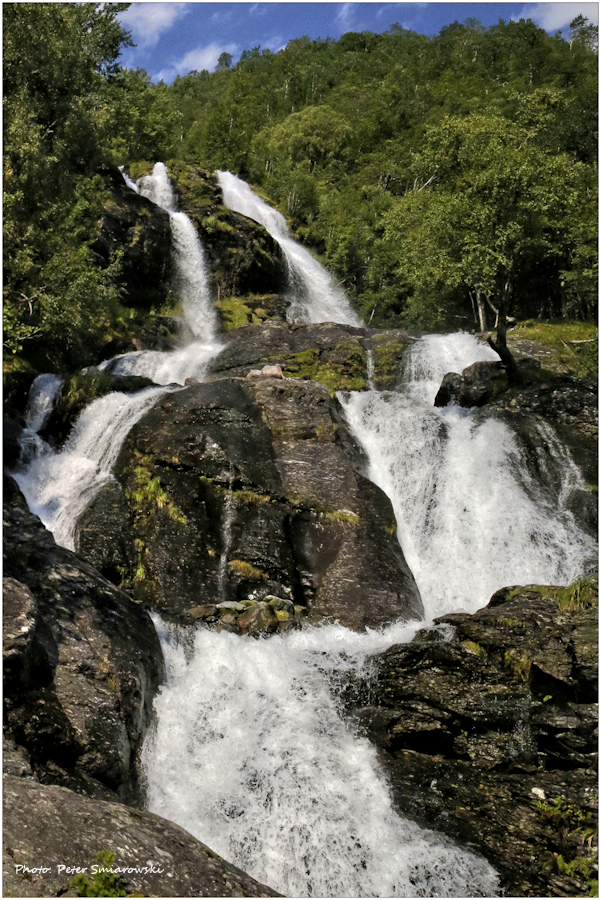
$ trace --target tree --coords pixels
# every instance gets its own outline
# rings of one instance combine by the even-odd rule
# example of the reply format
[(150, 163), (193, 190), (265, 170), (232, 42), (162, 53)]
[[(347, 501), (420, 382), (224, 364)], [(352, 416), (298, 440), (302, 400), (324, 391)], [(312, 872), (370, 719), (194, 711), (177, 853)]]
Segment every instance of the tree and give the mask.
[(595, 51), (598, 47), (598, 27), (589, 22), (588, 18), (579, 14), (570, 23), (570, 47), (575, 45), (583, 47), (591, 51)]
[(567, 203), (583, 167), (564, 154), (550, 155), (537, 147), (533, 133), (497, 115), (473, 115), (464, 118), (448, 117), (437, 128), (428, 130), (425, 147), (413, 164), (414, 184), (397, 202), (385, 218), (386, 238), (401, 247), (398, 273), (413, 295), (412, 314), (420, 314), (420, 306), (426, 306), (424, 318), (428, 317), (428, 306), (459, 290), (475, 299), (482, 331), (486, 329), (485, 303), (496, 310), (498, 322), (496, 339), (490, 341), (504, 363), (513, 382), (519, 380), (519, 373), (506, 344), (506, 318), (514, 302), (519, 307), (519, 299), (513, 295), (517, 279), (532, 260), (561, 256), (568, 222)]
[(216, 68), (219, 70), (229, 69), (231, 65), (232, 61), (232, 55), (226, 52), (222, 52), (219, 57)]
[(16, 352), (46, 340), (46, 350), (55, 339), (75, 351), (94, 317), (100, 326), (117, 297), (108, 272), (102, 273), (94, 265), (90, 248), (104, 201), (103, 184), (94, 173), (97, 166), (108, 159), (118, 117), (114, 94), (120, 90), (118, 59), (122, 46), (131, 43), (129, 33), (122, 28), (116, 16), (129, 4), (14, 3), (3, 6), (4, 84), (4, 245), (5, 276), (4, 297), (5, 347)]

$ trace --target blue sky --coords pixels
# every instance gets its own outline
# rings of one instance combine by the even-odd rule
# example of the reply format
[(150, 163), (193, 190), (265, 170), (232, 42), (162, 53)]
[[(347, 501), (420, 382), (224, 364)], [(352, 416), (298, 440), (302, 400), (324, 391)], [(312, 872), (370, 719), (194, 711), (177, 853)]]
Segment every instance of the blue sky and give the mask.
[(230, 53), (235, 63), (242, 51), (258, 45), (273, 52), (280, 50), (292, 39), (306, 35), (312, 38), (338, 38), (347, 31), (385, 32), (393, 22), (428, 36), (435, 34), (445, 25), (474, 16), (485, 25), (495, 24), (501, 19), (530, 18), (551, 33), (561, 29), (566, 35), (569, 23), (579, 12), (598, 25), (599, 4), (587, 2), (506, 3), (382, 2), (354, 3), (208, 2), (136, 2), (119, 18), (130, 31), (137, 47), (128, 49), (123, 56), (124, 66), (144, 68), (155, 81), (162, 79), (170, 83), (177, 74), (184, 75), (192, 69), (213, 71), (221, 52)]

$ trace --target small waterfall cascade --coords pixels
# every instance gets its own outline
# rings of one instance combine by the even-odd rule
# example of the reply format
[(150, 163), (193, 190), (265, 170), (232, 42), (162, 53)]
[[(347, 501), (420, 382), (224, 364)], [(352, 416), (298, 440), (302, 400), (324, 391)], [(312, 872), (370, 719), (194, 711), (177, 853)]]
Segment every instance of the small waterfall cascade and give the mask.
[(119, 166), (119, 171), (120, 171), (124, 181), (127, 186), (136, 193), (139, 193), (138, 185), (134, 182), (124, 170), (124, 166)]
[(15, 477), (31, 509), (53, 534), (57, 543), (74, 551), (76, 525), (80, 515), (105, 483), (112, 478), (111, 472), (123, 443), (131, 428), (167, 389), (149, 387), (135, 394), (111, 393), (91, 403), (79, 417), (62, 451), (56, 454), (47, 446), (47, 452), (35, 457), (24, 470), (15, 473)]
[[(398, 538), (416, 580), (429, 618), (461, 610), (472, 612), (486, 604), (494, 591), (505, 585), (534, 583), (567, 584), (579, 577), (596, 556), (596, 543), (579, 528), (564, 504), (571, 489), (584, 485), (581, 474), (548, 426), (539, 426), (540, 449), (538, 469), (545, 482), (559, 481), (559, 490), (541, 482), (528, 466), (527, 454), (511, 428), (501, 420), (483, 417), (458, 407), (434, 408), (432, 403), (445, 372), (461, 370), (477, 360), (496, 359), (496, 355), (468, 334), (425, 336), (411, 349), (400, 391), (352, 393), (341, 397), (348, 421), (370, 459), (369, 477), (387, 493), (393, 504), (398, 525)], [(554, 478), (544, 479), (545, 469), (555, 468)]]
[(373, 352), (370, 348), (366, 352), (367, 383), (369, 390), (375, 390), (375, 369)]
[(63, 383), (63, 379), (56, 375), (48, 373), (37, 376), (31, 387), (25, 417), (25, 423), (27, 428), (36, 433), (40, 432), (48, 420), (53, 408)]
[(208, 266), (205, 254), (193, 224), (186, 214), (176, 211), (177, 200), (165, 164), (160, 162), (155, 164), (152, 174), (141, 178), (136, 186), (138, 192), (169, 212), (174, 252), (177, 287), (182, 302), (183, 318), (193, 337), (193, 341), (171, 353), (155, 351), (139, 351), (123, 354), (101, 364), (98, 368), (120, 375), (144, 375), (159, 384), (184, 383), (186, 379), (192, 377), (202, 380), (209, 362), (221, 349), (216, 340), (218, 325), (216, 313), (211, 299)]
[(345, 294), (333, 281), (329, 274), (308, 251), (290, 237), (284, 216), (251, 191), (249, 185), (229, 172), (219, 171), (217, 173), (225, 204), (234, 211), (242, 214), (263, 225), (283, 250), (288, 266), (291, 301), (288, 312), (289, 321), (300, 323), (313, 323), (330, 322), (358, 326), (363, 323), (352, 310)]
[[(172, 352), (142, 351), (122, 355), (101, 364), (98, 368), (119, 375), (134, 374), (147, 376), (157, 384), (134, 394), (114, 392), (92, 402), (80, 416), (62, 450), (58, 454), (39, 439), (29, 456), (31, 462), (15, 475), (31, 509), (54, 535), (56, 542), (73, 550), (77, 522), (84, 510), (105, 483), (113, 477), (111, 473), (125, 439), (133, 426), (167, 390), (172, 390), (190, 377), (202, 379), (210, 362), (223, 348), (216, 343), (217, 321), (208, 288), (208, 274), (203, 251), (191, 221), (183, 213), (175, 212), (175, 196), (164, 163), (156, 163), (152, 175), (139, 180), (138, 191), (170, 212), (174, 246), (175, 263), (186, 322), (194, 336), (193, 342)], [(40, 376), (45, 379), (43, 389), (36, 379), (29, 400), (30, 418), (37, 424), (53, 390), (58, 391), (57, 383), (47, 380), (55, 376)]]
[(143, 747), (149, 809), (181, 825), (224, 857), (288, 897), (338, 897), (495, 896), (498, 890), (497, 875), (487, 862), (443, 837), (395, 815), (388, 788), (378, 768), (375, 749), (366, 738), (356, 736), (342, 715), (331, 683), (351, 670), (358, 671), (367, 656), (396, 642), (410, 640), (420, 623), (394, 625), (382, 632), (355, 633), (337, 625), (310, 627), (261, 640), (200, 628), (179, 638), (176, 630), (156, 622), (170, 675), (155, 702), (158, 725)]
[(25, 414), (25, 426), (20, 438), (20, 457), (21, 465), (52, 451), (50, 447), (39, 434), (48, 420), (59, 394), (63, 381), (59, 376), (48, 373), (37, 376), (32, 385)]

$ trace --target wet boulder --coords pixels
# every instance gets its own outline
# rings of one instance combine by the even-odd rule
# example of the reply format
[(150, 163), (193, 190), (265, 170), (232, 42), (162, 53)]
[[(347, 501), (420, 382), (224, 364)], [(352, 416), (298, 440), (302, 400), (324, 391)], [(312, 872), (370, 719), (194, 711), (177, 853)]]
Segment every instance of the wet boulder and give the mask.
[(597, 813), (597, 736), (598, 612), (596, 576), (566, 588), (535, 586), (502, 589), (494, 595), (488, 606), (473, 615), (455, 614), (438, 619), (435, 627), (418, 632), (412, 643), (394, 646), (371, 659), (369, 680), (349, 689), (349, 706), (378, 748), (399, 811), (478, 848), (500, 872), (506, 893), (516, 896), (579, 896), (588, 894), (587, 880), (595, 879), (596, 862), (582, 835), (595, 828)]
[(5, 491), (4, 520), (4, 604), (5, 726), (8, 738), (24, 750), (40, 781), (63, 784), (81, 792), (102, 797), (130, 797), (136, 794), (137, 755), (150, 720), (153, 696), (164, 673), (158, 639), (149, 616), (87, 563), (55, 544), (53, 537), (28, 509), (14, 482), (12, 492)]
[[(3, 842), (4, 852), (3, 883), (5, 896), (34, 897), (81, 896), (83, 888), (88, 888), (87, 896), (97, 896), (98, 882), (91, 867), (98, 862), (99, 851), (103, 853), (99, 863), (111, 866), (114, 874), (107, 876), (115, 895), (166, 897), (269, 897), (279, 895), (223, 859), (179, 826), (147, 811), (81, 796), (63, 787), (38, 784), (31, 779), (5, 775), (3, 789)], [(84, 884), (73, 885), (70, 880), (79, 873)]]
[[(419, 593), (396, 539), (396, 522), (387, 497), (361, 474), (358, 451), (353, 459), (340, 407), (323, 385), (308, 381), (266, 377), (254, 380), (226, 379), (190, 387), (165, 397), (131, 430), (114, 471), (126, 498), (134, 561), (125, 579), (135, 598), (177, 620), (192, 621), (190, 610), (207, 607), (209, 617), (226, 615), (233, 619), (229, 612), (214, 613), (218, 604), (259, 602), (273, 596), (303, 610), (314, 621), (328, 616), (358, 630), (421, 614)], [(297, 624), (299, 615), (276, 611), (277, 621)]]
[(468, 408), (481, 406), (493, 400), (508, 388), (508, 378), (502, 362), (479, 361), (464, 369), (462, 373), (449, 373), (445, 375), (434, 401), (435, 407), (442, 407), (453, 404)]

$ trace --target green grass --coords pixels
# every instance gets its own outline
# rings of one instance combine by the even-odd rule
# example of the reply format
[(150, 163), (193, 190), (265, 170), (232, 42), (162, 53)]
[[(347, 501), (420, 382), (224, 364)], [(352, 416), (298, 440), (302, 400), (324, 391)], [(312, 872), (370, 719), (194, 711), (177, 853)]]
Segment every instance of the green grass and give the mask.
[(536, 341), (555, 351), (555, 362), (560, 370), (573, 372), (577, 377), (596, 381), (598, 376), (598, 327), (591, 323), (560, 321), (548, 321), (526, 320), (510, 331), (508, 335), (509, 345), (515, 339)]

